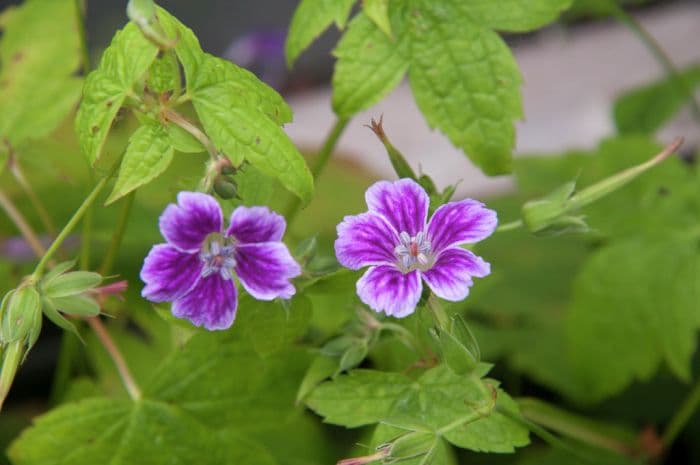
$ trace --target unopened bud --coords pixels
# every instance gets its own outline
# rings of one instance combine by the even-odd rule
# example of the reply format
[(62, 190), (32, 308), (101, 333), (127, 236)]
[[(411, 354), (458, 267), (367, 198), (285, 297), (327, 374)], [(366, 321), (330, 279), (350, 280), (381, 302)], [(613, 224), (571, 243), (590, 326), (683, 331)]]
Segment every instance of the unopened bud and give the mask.
[(42, 293), (49, 298), (57, 298), (71, 296), (92, 290), (102, 282), (102, 276), (97, 273), (85, 271), (74, 271), (65, 273), (57, 276), (52, 279), (42, 282), (41, 287)]
[(39, 294), (33, 286), (25, 286), (10, 292), (12, 293), (8, 298), (2, 317), (2, 321), (0, 324), (0, 341), (3, 345), (13, 343), (19, 341), (28, 345), (27, 350), (32, 346), (38, 337), (41, 327), (41, 302)]
[(216, 194), (223, 199), (232, 199), (236, 197), (237, 193), (237, 186), (233, 179), (227, 176), (218, 176), (215, 180), (213, 185), (213, 189)]

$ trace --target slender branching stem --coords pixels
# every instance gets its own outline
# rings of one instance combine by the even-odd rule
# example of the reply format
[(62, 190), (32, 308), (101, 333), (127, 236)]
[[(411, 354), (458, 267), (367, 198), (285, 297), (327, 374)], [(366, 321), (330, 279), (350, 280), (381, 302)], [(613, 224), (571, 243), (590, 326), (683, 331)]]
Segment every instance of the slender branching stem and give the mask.
[(131, 191), (124, 199), (117, 223), (115, 226), (110, 245), (100, 267), (99, 271), (103, 276), (109, 273), (120, 248), (131, 211), (135, 196), (135, 191)]
[[(346, 128), (349, 122), (349, 118), (338, 118), (328, 134), (319, 152), (311, 165), (310, 169), (314, 179), (317, 180), (327, 165), (342, 134)], [(301, 201), (297, 198), (293, 198), (288, 205), (286, 209), (285, 216), (288, 224), (291, 224), (298, 214), (301, 207)]]
[(505, 232), (517, 229), (523, 226), (523, 221), (519, 219), (510, 222), (499, 225), (496, 229), (495, 232)]
[(0, 191), (0, 207), (5, 211), (9, 218), (19, 231), (37, 256), (42, 256), (46, 250), (39, 240), (38, 236), (11, 200), (4, 192)]
[(141, 399), (141, 392), (132, 375), (120, 351), (106, 329), (99, 317), (90, 317), (86, 320), (112, 359), (119, 373), (119, 375), (127, 391), (132, 399), (137, 400)]

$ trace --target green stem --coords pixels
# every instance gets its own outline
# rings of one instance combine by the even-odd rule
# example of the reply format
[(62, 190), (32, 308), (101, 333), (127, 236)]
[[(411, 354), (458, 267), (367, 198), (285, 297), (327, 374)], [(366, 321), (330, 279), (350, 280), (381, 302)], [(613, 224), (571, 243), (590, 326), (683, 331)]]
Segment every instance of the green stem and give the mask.
[(699, 379), (672, 418), (664, 431), (662, 438), (662, 442), (665, 448), (669, 448), (670, 447), (692, 417), (700, 405), (700, 379)]
[(205, 147), (213, 161), (216, 162), (219, 157), (218, 151), (208, 136), (195, 125), (186, 119), (184, 116), (172, 109), (166, 108), (162, 114), (164, 118), (180, 127), (194, 137)]
[(33, 279), (38, 280), (42, 275), (48, 263), (67, 237), (72, 231), (83, 216), (93, 203), (104, 188), (108, 181), (118, 168), (121, 160), (119, 160), (112, 169), (110, 173), (99, 181), (78, 209), (69, 220), (48, 249), (44, 254), (40, 261), (37, 265), (32, 275)]
[(665, 71), (668, 76), (672, 78), (683, 94), (689, 98), (692, 113), (695, 120), (700, 124), (700, 106), (694, 96), (693, 92), (686, 84), (675, 65), (667, 54), (656, 40), (634, 17), (629, 14), (620, 6), (611, 0), (610, 2), (616, 17), (635, 34), (646, 47)]
[(94, 212), (94, 208), (89, 207), (85, 213), (82, 225), (80, 253), (80, 269), (85, 270), (90, 269), (90, 252), (92, 228)]
[(52, 236), (55, 235), (55, 228), (48, 212), (24, 175), (23, 171), (16, 156), (13, 156), (12, 161), (10, 164), (10, 170), (20, 186), (28, 197), (33, 207), (47, 232)]
[(520, 219), (507, 223), (502, 224), (498, 226), (495, 232), (504, 232), (514, 230), (519, 228), (523, 226), (523, 221)]
[(79, 37), (82, 59), (83, 72), (86, 77), (91, 68), (89, 50), (87, 42), (87, 34), (85, 25), (86, 7), (86, 0), (74, 0), (75, 15)]
[(21, 362), (24, 355), (24, 348), (23, 350), (24, 341), (15, 341), (6, 346), (2, 355), (2, 368), (0, 372), (0, 411), (8, 394), (17, 371), (18, 366)]
[[(349, 122), (349, 118), (338, 118), (325, 140), (321, 149), (311, 165), (310, 169), (314, 179), (317, 180), (325, 168), (335, 148), (340, 137), (346, 128)], [(287, 219), (287, 225), (291, 224), (298, 214), (301, 206), (301, 201), (297, 198), (293, 198), (289, 204), (284, 215)]]
[(104, 276), (110, 272), (112, 265), (121, 245), (131, 211), (135, 196), (135, 191), (132, 191), (124, 200), (112, 237), (108, 250), (99, 269), (99, 273)]

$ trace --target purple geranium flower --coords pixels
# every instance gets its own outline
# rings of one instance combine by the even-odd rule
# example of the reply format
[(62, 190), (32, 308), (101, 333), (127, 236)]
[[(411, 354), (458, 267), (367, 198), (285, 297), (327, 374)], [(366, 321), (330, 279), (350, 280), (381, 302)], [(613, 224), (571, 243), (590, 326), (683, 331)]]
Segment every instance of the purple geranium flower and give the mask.
[(427, 223), (429, 199), (423, 188), (411, 179), (402, 179), (395, 182), (380, 181), (369, 187), (365, 196), (369, 211), (355, 216), (348, 216), (337, 226), (338, 238), (335, 243), (336, 256), (342, 265), (355, 270), (366, 266), (370, 267), (357, 283), (357, 292), (361, 300), (373, 309), (399, 318), (413, 313), (422, 293), (422, 278), (437, 297), (456, 302), (467, 297), (473, 277), (484, 277), (490, 273), (490, 265), (472, 252), (459, 247), (461, 244), (477, 242), (489, 236), (497, 225), (496, 213), (477, 201), (470, 199), (448, 203), (439, 207)]
[(182, 192), (178, 194), (178, 205), (168, 205), (159, 219), (160, 230), (168, 243), (155, 245), (146, 257), (140, 276), (146, 284), (141, 295), (154, 302), (173, 301), (172, 311), (175, 316), (188, 319), (194, 324), (212, 330), (229, 328), (234, 321), (237, 304), (237, 294), (234, 276), (238, 277), (246, 291), (258, 300), (271, 300), (278, 297), (286, 299), (294, 295), (295, 289), (289, 280), (302, 272), (281, 240), (286, 226), (284, 218), (265, 207), (238, 207), (232, 213), (229, 227), (224, 232), (222, 209), (212, 196), (195, 192)]

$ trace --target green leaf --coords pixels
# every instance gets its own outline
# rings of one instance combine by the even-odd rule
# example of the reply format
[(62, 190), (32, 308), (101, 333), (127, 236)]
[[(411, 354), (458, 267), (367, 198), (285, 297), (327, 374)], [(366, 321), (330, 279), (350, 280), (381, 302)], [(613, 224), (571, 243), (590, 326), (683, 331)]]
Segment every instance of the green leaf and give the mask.
[(389, 0), (363, 0), (362, 5), (363, 11), (388, 37), (392, 37), (391, 25), (388, 12), (389, 8)]
[(176, 37), (175, 51), (184, 71), (186, 81), (191, 81), (197, 73), (200, 62), (205, 55), (194, 32), (185, 26), (173, 16), (161, 7), (156, 6), (156, 15), (159, 23), (168, 37)]
[[(404, 459), (399, 462), (405, 465), (457, 465), (457, 461), (452, 448), (445, 440), (436, 438), (436, 442), (431, 451), (427, 454), (416, 457), (412, 459)], [(406, 434), (405, 430), (384, 424), (378, 424), (373, 434), (370, 446), (374, 449), (389, 442), (394, 440), (398, 437)]]
[(158, 48), (146, 39), (135, 24), (129, 23), (115, 35), (110, 45), (105, 51), (98, 68), (88, 75), (83, 90), (83, 98), (76, 120), (76, 129), (82, 152), (93, 166), (100, 158), (101, 152), (114, 118), (127, 97), (141, 92), (133, 87), (141, 80), (157, 56)]
[(171, 51), (156, 58), (148, 71), (147, 85), (150, 90), (160, 94), (171, 91), (177, 90), (181, 87), (179, 63), (175, 54)]
[(206, 151), (206, 148), (196, 138), (176, 124), (168, 124), (167, 129), (168, 135), (170, 139), (170, 143), (174, 150), (184, 153), (201, 153)]
[(500, 0), (496, 2), (485, 0), (467, 0), (463, 3), (477, 23), (494, 29), (512, 32), (524, 32), (539, 28), (557, 19), (560, 14), (571, 6), (573, 0), (530, 0), (526, 2), (519, 0)]
[(647, 380), (656, 372), (663, 361), (679, 379), (690, 380), (690, 361), (695, 349), (696, 332), (700, 325), (700, 315), (697, 311), (697, 303), (700, 298), (700, 257), (696, 240), (691, 237), (670, 236), (661, 239), (633, 238), (610, 245), (597, 252), (584, 267), (575, 281), (572, 302), (568, 313), (566, 330), (570, 344), (570, 355), (580, 382), (588, 394), (589, 400), (599, 400), (619, 392), (636, 379)]
[(466, 3), (455, 0), (438, 3), (427, 0), (419, 0), (417, 10), (411, 16), (411, 66), (409, 72), (410, 83), (417, 103), (431, 127), (436, 127), (446, 134), (455, 145), (460, 148), (487, 174), (492, 175), (508, 173), (511, 168), (511, 154), (515, 141), (514, 120), (522, 117), (521, 100), (519, 90), (521, 79), (517, 65), (508, 47), (496, 33), (474, 20)]
[(347, 118), (375, 104), (400, 83), (409, 65), (408, 44), (405, 28), (397, 11), (395, 18), (395, 40), (389, 37), (364, 13), (358, 14), (350, 23), (346, 32), (333, 52), (337, 59), (333, 76), (333, 108), (338, 116)]
[(621, 134), (632, 133), (639, 133), (652, 134), (662, 127), (693, 97), (693, 91), (700, 83), (700, 66), (693, 66), (672, 77), (638, 88), (624, 94), (614, 103), (614, 118), (617, 129)]
[(311, 393), (306, 400), (307, 405), (313, 410), (324, 418), (325, 422), (350, 427), (356, 427), (380, 422), (384, 419), (389, 417), (396, 402), (407, 394), (411, 387), (411, 380), (402, 374), (358, 369), (322, 384)]
[[(402, 374), (364, 370), (356, 370), (322, 384), (311, 393), (306, 401), (308, 406), (322, 416), (326, 422), (351, 427), (383, 422), (395, 425), (412, 425), (405, 427), (415, 431), (415, 425), (422, 425), (429, 430), (439, 431), (444, 428), (444, 437), (457, 446), (477, 451), (498, 452), (513, 452), (514, 448), (529, 444), (528, 431), (497, 411), (483, 417), (475, 416), (475, 406), (485, 402), (490, 403), (492, 395), (480, 378), (457, 375), (445, 366), (439, 366), (428, 371), (415, 381)], [(498, 390), (498, 402), (501, 407), (517, 412), (517, 405), (504, 392)]]
[(310, 200), (313, 189), (313, 178), (301, 154), (278, 124), (290, 119), (288, 108), (269, 98), (267, 87), (262, 83), (249, 81), (250, 74), (230, 62), (208, 55), (202, 62), (194, 83), (188, 83), (188, 88), (203, 126), (216, 147), (228, 156), (237, 167), (245, 159), (262, 172), (278, 179), (282, 185), (306, 202)]
[(168, 131), (159, 124), (155, 123), (140, 126), (134, 133), (130, 139), (120, 167), (119, 173), (113, 189), (105, 204), (110, 204), (138, 188), (149, 183), (165, 171), (173, 159), (173, 149)]
[(0, 24), (2, 28), (0, 47), (0, 139), (5, 139), (15, 146), (30, 138), (41, 138), (52, 132), (71, 111), (79, 98), (81, 79), (73, 75), (79, 67), (79, 38), (75, 31), (77, 27), (75, 20), (74, 7), (70, 2), (46, 0), (27, 0), (19, 7), (11, 7), (2, 13)]
[(285, 50), (288, 64), (291, 67), (301, 53), (322, 33), (334, 22), (341, 30), (344, 26), (352, 7), (356, 0), (301, 0), (292, 18), (285, 46)]

